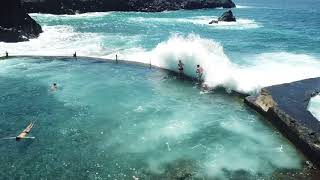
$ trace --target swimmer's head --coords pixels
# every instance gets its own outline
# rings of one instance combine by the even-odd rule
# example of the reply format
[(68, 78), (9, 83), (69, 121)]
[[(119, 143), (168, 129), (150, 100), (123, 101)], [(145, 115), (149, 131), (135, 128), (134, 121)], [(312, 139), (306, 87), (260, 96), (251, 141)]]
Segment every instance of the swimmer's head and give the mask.
[(57, 84), (55, 83), (53, 83), (53, 86), (57, 86)]
[(198, 69), (200, 66), (201, 65), (197, 65)]

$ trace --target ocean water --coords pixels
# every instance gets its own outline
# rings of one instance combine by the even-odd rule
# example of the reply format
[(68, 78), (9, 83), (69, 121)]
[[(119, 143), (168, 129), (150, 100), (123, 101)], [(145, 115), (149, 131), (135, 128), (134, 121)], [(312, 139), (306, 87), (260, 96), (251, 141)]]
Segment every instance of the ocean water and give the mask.
[[(170, 179), (191, 175), (195, 178), (220, 179), (230, 179), (240, 177), (248, 179), (270, 178), (283, 171), (301, 171), (305, 160), (293, 146), (256, 113), (244, 106), (241, 98), (225, 93), (231, 90), (252, 94), (257, 93), (261, 87), (303, 79), (320, 76), (320, 15), (320, 0), (286, 0), (280, 1), (238, 0), (233, 11), (239, 21), (232, 23), (207, 24), (218, 17), (226, 10), (220, 9), (211, 9), (154, 13), (122, 12), (103, 12), (67, 15), (31, 14), (42, 26), (44, 31), (39, 38), (19, 43), (0, 43), (0, 52), (8, 51), (10, 55), (71, 55), (76, 51), (79, 56), (88, 56), (112, 59), (117, 55), (119, 59), (146, 63), (173, 70), (177, 69), (177, 62), (180, 58), (185, 65), (185, 73), (190, 76), (195, 76), (195, 67), (198, 63), (205, 68), (205, 84), (211, 87), (223, 87), (227, 91), (215, 90), (210, 93), (203, 92), (191, 82), (180, 80), (164, 71), (133, 65), (95, 62), (91, 60), (65, 61), (49, 58), (16, 58), (0, 62), (0, 70), (1, 118), (0, 135), (4, 137), (13, 136), (25, 127), (29, 121), (38, 120), (32, 134), (37, 139), (21, 143), (1, 140), (0, 152), (6, 156), (1, 157), (1, 177), (19, 177), (59, 179), (133, 179), (133, 176), (142, 179)], [(316, 116), (320, 102), (319, 98), (314, 98), (310, 104), (310, 110)], [(52, 82), (57, 82), (60, 89), (56, 92), (50, 92), (49, 87)]]

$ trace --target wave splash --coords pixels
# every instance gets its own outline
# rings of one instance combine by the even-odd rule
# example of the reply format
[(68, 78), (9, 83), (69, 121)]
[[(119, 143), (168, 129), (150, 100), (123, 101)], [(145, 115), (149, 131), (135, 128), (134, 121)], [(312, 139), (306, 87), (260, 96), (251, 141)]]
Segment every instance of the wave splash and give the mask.
[(0, 49), (2, 53), (8, 50), (11, 55), (71, 55), (76, 51), (82, 56), (86, 56), (101, 57), (113, 59), (117, 53), (119, 58), (133, 61), (137, 61), (149, 64), (150, 62), (154, 65), (172, 70), (176, 70), (178, 60), (182, 60), (185, 65), (185, 73), (190, 76), (195, 77), (195, 68), (198, 63), (205, 68), (205, 83), (211, 87), (225, 87), (228, 91), (233, 90), (245, 93), (256, 93), (262, 87), (320, 76), (320, 61), (313, 56), (302, 54), (296, 54), (285, 52), (276, 52), (259, 54), (254, 56), (241, 57), (250, 62), (249, 65), (241, 66), (232, 62), (225, 53), (221, 44), (212, 40), (202, 38), (198, 35), (190, 34), (186, 36), (176, 35), (172, 35), (169, 39), (158, 44), (154, 49), (148, 50), (139, 47), (139, 43), (136, 43), (138, 37), (126, 37), (118, 38), (126, 41), (130, 40), (132, 43), (120, 50), (118, 46), (103, 45), (107, 39), (114, 39), (114, 35), (109, 37), (104, 34), (94, 33), (83, 33), (75, 31), (71, 26), (43, 26), (44, 31), (39, 38), (25, 42), (15, 43), (0, 43)]
[(139, 48), (130, 49), (120, 52), (120, 55), (129, 60), (135, 61), (139, 59), (144, 63), (148, 63), (151, 61), (153, 65), (176, 71), (177, 71), (177, 64), (178, 60), (182, 60), (185, 65), (185, 72), (188, 76), (195, 77), (195, 68), (198, 63), (205, 68), (204, 80), (207, 85), (211, 87), (223, 87), (229, 90), (233, 90), (244, 93), (256, 93), (263, 87), (283, 83), (320, 76), (319, 67), (320, 69), (320, 61), (311, 56), (303, 54), (296, 54), (285, 52), (276, 52), (260, 54), (246, 58), (252, 63), (245, 66), (241, 66), (232, 62), (225, 53), (221, 44), (212, 40), (204, 39), (197, 35), (191, 34), (187, 36), (174, 35), (166, 41), (159, 44), (153, 49), (149, 51)]
[(320, 95), (318, 95), (310, 99), (308, 110), (312, 113), (314, 117), (318, 119), (320, 122), (320, 111), (319, 113), (320, 105)]

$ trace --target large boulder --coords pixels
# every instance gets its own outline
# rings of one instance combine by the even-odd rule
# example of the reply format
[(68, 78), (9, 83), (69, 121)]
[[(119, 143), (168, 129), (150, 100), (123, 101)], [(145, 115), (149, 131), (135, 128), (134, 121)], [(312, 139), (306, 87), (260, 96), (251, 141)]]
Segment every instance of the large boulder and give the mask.
[(236, 19), (233, 15), (232, 11), (230, 10), (229, 10), (225, 12), (218, 18), (218, 21), (233, 22), (237, 21), (236, 20)]
[(41, 26), (27, 14), (23, 8), (22, 8), (20, 0), (1, 0), (0, 5), (0, 41), (9, 42), (14, 42), (25, 41), (29, 39), (30, 38), (34, 38), (38, 36), (42, 31)]
[(118, 11), (135, 11), (154, 12), (158, 12), (167, 10), (190, 9), (212, 8), (216, 8), (220, 7), (225, 8), (232, 8), (236, 5), (230, 0), (40, 0), (22, 0), (23, 6), (28, 12), (37, 13), (66, 14), (73, 14), (77, 12), (81, 13), (90, 12)]

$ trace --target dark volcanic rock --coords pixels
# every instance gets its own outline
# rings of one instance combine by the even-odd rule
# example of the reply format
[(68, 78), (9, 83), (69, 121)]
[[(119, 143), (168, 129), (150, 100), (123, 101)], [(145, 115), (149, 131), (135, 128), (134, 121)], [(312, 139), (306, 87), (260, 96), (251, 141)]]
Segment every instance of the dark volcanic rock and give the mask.
[(221, 7), (226, 8), (232, 8), (236, 5), (230, 0), (40, 0), (22, 0), (24, 8), (29, 12), (38, 13), (65, 14), (73, 14), (77, 12), (81, 13), (90, 12), (118, 11), (135, 11), (154, 12), (158, 12), (167, 10), (190, 9), (213, 8)]
[(34, 20), (29, 16), (21, 6), (21, 4), (20, 0), (1, 0), (0, 4), (0, 41), (11, 42), (15, 42), (28, 40), (30, 38), (34, 38), (38, 36), (42, 31), (41, 26)]
[(221, 21), (232, 22), (236, 21), (236, 19), (233, 15), (232, 11), (230, 10), (229, 10), (225, 12), (218, 18), (218, 21)]
[(318, 92), (320, 88), (320, 78), (314, 78), (295, 82), (284, 84), (267, 87), (262, 89), (260, 94), (256, 96), (250, 96), (245, 99), (246, 104), (247, 104), (265, 116), (289, 139), (313, 162), (320, 168), (320, 123), (307, 109), (310, 98)]
[(210, 24), (215, 24), (213, 23), (218, 24), (218, 20), (213, 20), (208, 23)]

